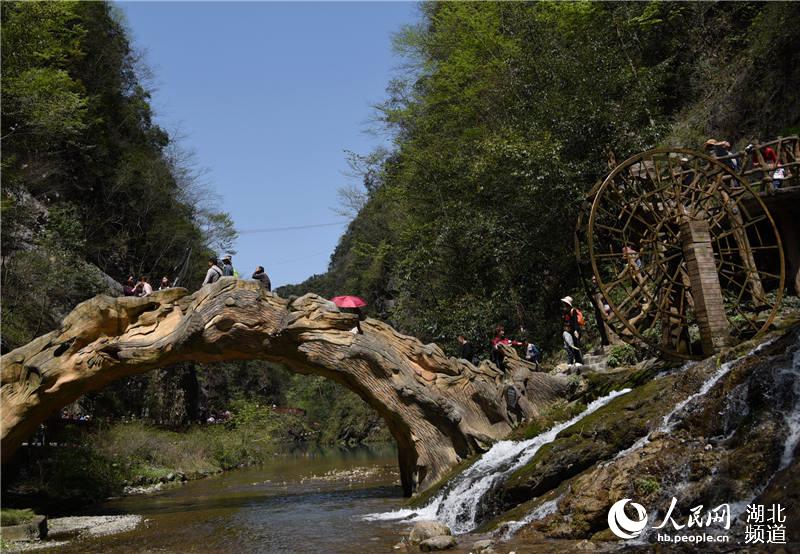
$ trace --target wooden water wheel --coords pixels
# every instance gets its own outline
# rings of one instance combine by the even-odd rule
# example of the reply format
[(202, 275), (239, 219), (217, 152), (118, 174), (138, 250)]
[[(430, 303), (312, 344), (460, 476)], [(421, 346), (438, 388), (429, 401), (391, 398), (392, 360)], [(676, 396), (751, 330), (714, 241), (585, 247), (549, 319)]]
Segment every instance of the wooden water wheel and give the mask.
[(657, 149), (635, 155), (619, 165), (590, 194), (579, 219), (576, 235), (576, 254), (588, 289), (598, 305), (598, 314), (618, 337), (634, 345), (651, 347), (671, 356), (697, 358), (726, 344), (757, 335), (767, 329), (778, 309), (784, 286), (783, 248), (775, 224), (764, 203), (742, 178), (724, 164), (699, 152), (683, 149)]

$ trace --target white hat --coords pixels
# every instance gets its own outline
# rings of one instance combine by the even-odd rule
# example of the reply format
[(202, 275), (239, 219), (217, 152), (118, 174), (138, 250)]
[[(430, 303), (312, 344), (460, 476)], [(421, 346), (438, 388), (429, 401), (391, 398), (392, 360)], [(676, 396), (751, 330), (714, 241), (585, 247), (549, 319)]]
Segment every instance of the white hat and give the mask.
[(573, 299), (571, 296), (565, 296), (565, 297), (561, 299), (561, 302), (565, 303), (571, 307), (572, 307)]

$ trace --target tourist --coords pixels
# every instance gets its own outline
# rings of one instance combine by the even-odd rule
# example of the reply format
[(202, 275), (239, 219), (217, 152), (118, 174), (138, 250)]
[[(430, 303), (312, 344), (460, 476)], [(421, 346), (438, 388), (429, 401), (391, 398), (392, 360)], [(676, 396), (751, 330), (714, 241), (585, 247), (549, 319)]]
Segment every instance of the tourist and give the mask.
[(271, 291), (271, 282), (269, 277), (264, 270), (263, 266), (257, 266), (257, 268), (251, 277), (255, 280), (260, 281), (262, 285), (267, 291)]
[(124, 296), (136, 296), (136, 285), (135, 278), (130, 274), (123, 286), (123, 292)]
[(786, 170), (778, 164), (772, 175), (772, 189), (775, 190), (782, 188), (783, 182), (787, 177)]
[(466, 339), (463, 335), (458, 335), (457, 339), (460, 344), (460, 358), (468, 361), (474, 365), (477, 365), (477, 357), (473, 346), (471, 342)]
[(720, 161), (734, 171), (738, 171), (738, 161), (735, 157), (731, 157), (732, 153), (730, 150), (731, 146), (729, 142), (725, 141), (717, 141), (713, 139), (709, 139), (705, 142), (704, 146), (707, 152), (714, 157), (721, 160)]
[[(757, 147), (752, 143), (745, 146), (745, 152), (751, 155), (751, 158), (753, 167), (762, 166), (761, 161), (757, 153), (761, 152), (763, 161), (766, 165), (766, 169), (772, 169), (778, 161), (777, 155), (774, 149), (769, 146)], [(756, 139), (756, 145), (758, 142)]]
[(232, 256), (228, 253), (222, 260), (222, 268), (223, 276), (229, 276), (238, 277), (238, 275), (234, 268), (232, 264)]
[(542, 355), (542, 351), (536, 344), (532, 342), (528, 342), (525, 351), (525, 359), (530, 362), (536, 364), (537, 366), (541, 363)]
[(500, 370), (504, 370), (503, 363), (505, 355), (500, 347), (500, 344), (512, 346), (522, 346), (522, 343), (517, 341), (513, 341), (505, 337), (505, 330), (503, 325), (499, 325), (495, 331), (495, 336), (491, 342), (491, 348), (490, 360), (497, 365)]
[(562, 317), (564, 324), (564, 330), (563, 334), (565, 349), (567, 353), (568, 361), (570, 365), (574, 364), (579, 367), (583, 364), (580, 341), (581, 341), (582, 328), (585, 324), (582, 312), (573, 306), (573, 299), (570, 295), (561, 299), (562, 307)]
[(680, 157), (680, 175), (682, 175), (681, 181), (683, 185), (688, 187), (693, 184), (697, 175), (696, 171), (690, 167), (689, 163), (690, 161), (688, 157)]
[(149, 282), (148, 276), (141, 276), (136, 286), (137, 291), (136, 295), (141, 297), (148, 296), (153, 293), (153, 289)]
[(172, 287), (172, 286), (171, 282), (167, 276), (163, 276), (160, 282), (160, 284), (158, 290), (160, 291), (168, 289)]
[(623, 255), (627, 262), (634, 264), (637, 269), (642, 269), (643, 263), (639, 256), (638, 252), (634, 249), (628, 245), (624, 245), (622, 251)]
[(202, 284), (204, 286), (216, 282), (223, 274), (222, 269), (219, 267), (217, 259), (214, 257), (210, 257), (208, 260), (208, 270), (206, 274), (205, 278)]

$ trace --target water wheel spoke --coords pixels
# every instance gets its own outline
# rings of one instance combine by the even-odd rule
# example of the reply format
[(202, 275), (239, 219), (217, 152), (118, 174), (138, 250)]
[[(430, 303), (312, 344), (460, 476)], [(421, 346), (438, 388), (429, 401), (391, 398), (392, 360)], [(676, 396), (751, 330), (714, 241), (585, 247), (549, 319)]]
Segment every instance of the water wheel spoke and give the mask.
[[(767, 285), (776, 287), (776, 298), (780, 298), (784, 267), (779, 273), (767, 264), (782, 252), (775, 226), (760, 198), (752, 193), (747, 179), (718, 161), (703, 154), (681, 149), (660, 149), (639, 154), (614, 167), (608, 177), (595, 188), (587, 218), (581, 217), (580, 224), (586, 227), (587, 254), (601, 290), (614, 312), (606, 318), (610, 328), (627, 341), (638, 344), (644, 341), (671, 353), (688, 356), (698, 353), (688, 336), (699, 328), (704, 350), (711, 342), (711, 319), (699, 319), (696, 313), (706, 302), (696, 305), (692, 286), (702, 287), (705, 301), (723, 302), (727, 315), (736, 314), (735, 324), (755, 330), (761, 324), (746, 311), (763, 307), (771, 309), (768, 320), (775, 316), (775, 302), (767, 303)], [(694, 251), (696, 257), (685, 259), (686, 253)], [(608, 274), (613, 275), (608, 284), (603, 282)], [(710, 266), (713, 277), (704, 274)]]

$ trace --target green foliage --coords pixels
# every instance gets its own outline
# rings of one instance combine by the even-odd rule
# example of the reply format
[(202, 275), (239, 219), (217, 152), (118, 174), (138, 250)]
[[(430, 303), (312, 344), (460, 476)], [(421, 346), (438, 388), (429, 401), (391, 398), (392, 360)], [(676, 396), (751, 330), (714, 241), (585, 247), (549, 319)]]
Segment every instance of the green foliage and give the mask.
[(10, 526), (22, 524), (32, 519), (35, 515), (33, 511), (29, 509), (17, 509), (3, 508), (0, 512), (0, 525), (5, 526)]
[(119, 281), (129, 274), (181, 277), (181, 284), (200, 283), (206, 259), (213, 248), (229, 249), (236, 235), (230, 217), (211, 206), (192, 161), (154, 122), (149, 93), (139, 81), (140, 59), (131, 47), (119, 12), (104, 2), (10, 2), (2, 3), (2, 144), (3, 324), (11, 332), (3, 334), (3, 349), (13, 348), (50, 329), (69, 308), (98, 292), (93, 265)]
[(646, 477), (637, 478), (634, 483), (635, 488), (637, 493), (641, 495), (641, 497), (648, 497), (658, 492), (661, 488), (660, 482), (656, 479), (650, 476), (644, 476)]
[(243, 403), (236, 406), (243, 411), (235, 417), (236, 424), (192, 426), (182, 431), (171, 431), (140, 423), (121, 423), (99, 428), (89, 433), (76, 430), (65, 440), (72, 446), (40, 450), (41, 457), (26, 465), (12, 486), (58, 500), (96, 501), (121, 493), (126, 484), (144, 485), (159, 482), (170, 474), (182, 473), (189, 479), (229, 469), (262, 463), (275, 453), (277, 443), (288, 439), (291, 434), (299, 435), (307, 429), (294, 416), (267, 415), (263, 408)]
[[(523, 323), (538, 344), (551, 348), (560, 346), (559, 298), (570, 293), (589, 317), (590, 305), (582, 295), (573, 256), (573, 231), (578, 206), (587, 192), (607, 173), (610, 154), (617, 160), (650, 147), (677, 142), (684, 146), (698, 146), (710, 133), (734, 140), (757, 136), (768, 137), (800, 124), (796, 103), (800, 51), (797, 33), (787, 32), (800, 21), (796, 4), (638, 2), (634, 3), (548, 2), (526, 3), (451, 3), (423, 3), (421, 23), (402, 29), (394, 46), (408, 60), (407, 70), (391, 82), (378, 114), (395, 139), (394, 150), (372, 157), (360, 170), (367, 187), (349, 194), (359, 212), (340, 241), (326, 273), (284, 291), (288, 293), (359, 294), (371, 302), (368, 311), (425, 340), (436, 340), (455, 354), (457, 333), (467, 334), (484, 353), (494, 325), (503, 322), (510, 331)], [(783, 54), (768, 60), (773, 44)], [(595, 330), (587, 329), (590, 343)]]
[(610, 347), (608, 352), (607, 363), (608, 367), (614, 368), (625, 365), (635, 365), (639, 360), (637, 348), (629, 344), (618, 344)]

